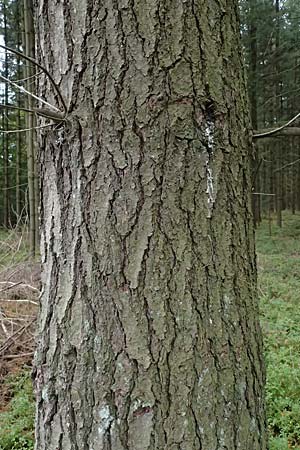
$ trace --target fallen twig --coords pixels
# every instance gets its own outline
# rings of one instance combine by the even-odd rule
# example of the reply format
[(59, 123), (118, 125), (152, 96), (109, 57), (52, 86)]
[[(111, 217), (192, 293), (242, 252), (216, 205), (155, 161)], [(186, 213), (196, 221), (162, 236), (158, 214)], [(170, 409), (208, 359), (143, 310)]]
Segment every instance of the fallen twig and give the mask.
[(33, 319), (33, 320), (28, 323), (28, 324), (23, 326), (20, 328), (7, 339), (0, 348), (0, 354), (7, 350), (9, 348), (15, 343), (15, 338), (20, 338), (25, 331), (36, 321), (36, 318)]
[(6, 359), (12, 359), (26, 357), (35, 355), (34, 354), (34, 352), (31, 352), (27, 353), (15, 354), (9, 355), (5, 355), (1, 356), (1, 358)]
[(9, 284), (9, 286), (8, 287), (1, 290), (0, 289), (0, 293), (13, 288), (17, 286), (24, 288), (32, 289), (33, 290), (39, 294), (40, 292), (41, 291), (37, 288), (28, 284), (24, 283), (21, 281), (16, 283), (8, 281), (2, 281), (1, 283), (0, 281), (0, 285), (3, 284)]

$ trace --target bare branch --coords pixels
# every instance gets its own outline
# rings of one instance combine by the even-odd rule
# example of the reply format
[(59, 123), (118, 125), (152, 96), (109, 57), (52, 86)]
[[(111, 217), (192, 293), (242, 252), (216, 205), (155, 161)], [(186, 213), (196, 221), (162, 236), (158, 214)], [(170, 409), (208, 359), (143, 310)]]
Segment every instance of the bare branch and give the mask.
[(56, 112), (60, 112), (60, 110), (56, 107), (32, 93), (27, 90), (22, 86), (20, 86), (16, 83), (12, 81), (4, 76), (0, 74), (0, 79), (1, 79), (10, 84), (16, 88), (21, 92), (25, 93), (35, 99), (39, 101), (47, 106), (51, 109), (55, 110)]
[[(10, 336), (8, 338), (3, 344), (0, 348), (0, 354), (1, 354), (10, 347), (12, 346), (15, 341), (16, 338), (20, 338), (20, 336), (24, 334), (24, 333), (36, 320), (36, 318), (32, 319), (27, 325), (25, 325), (20, 328)], [(2, 355), (1, 355), (2, 357), (4, 356)]]
[(8, 134), (19, 133), (23, 132), (30, 131), (33, 129), (40, 129), (55, 125), (57, 125), (54, 123), (44, 125), (35, 127), (23, 129), (13, 130), (0, 130), (0, 134)]
[(30, 109), (22, 107), (18, 107), (13, 105), (0, 104), (0, 108), (16, 110), (22, 111), (30, 113), (39, 115), (46, 118), (57, 122), (61, 122), (65, 120), (64, 118), (64, 114), (61, 112), (54, 112), (44, 108), (36, 108)]
[(4, 45), (0, 45), (0, 47), (7, 50), (28, 61), (32, 63), (38, 67), (47, 75), (55, 90), (58, 95), (62, 105), (65, 113), (67, 113), (67, 107), (65, 103), (61, 93), (58, 87), (53, 78), (46, 68), (39, 64), (37, 61), (30, 57), (18, 51), (11, 48), (7, 47)]
[(19, 107), (13, 105), (7, 104), (0, 104), (0, 108), (16, 110), (32, 113), (35, 113), (35, 111), (27, 108)]
[(0, 316), (1, 326), (6, 337), (7, 339), (9, 336), (9, 334), (4, 322), (5, 322), (5, 316), (0, 307)]
[(12, 80), (15, 82), (19, 83), (27, 81), (34, 78), (38, 78), (38, 76), (39, 76), (44, 72), (42, 71), (39, 72), (31, 76), (24, 78), (16, 80)]
[(0, 188), (0, 191), (4, 192), (5, 191), (12, 190), (18, 187), (28, 186), (27, 185), (29, 184), (27, 183), (24, 183), (20, 184), (12, 186), (5, 188)]
[(269, 136), (281, 131), (286, 128), (294, 122), (300, 117), (300, 111), (299, 113), (283, 125), (275, 129), (268, 131), (256, 134), (253, 135), (253, 139), (261, 138)]
[(276, 194), (266, 193), (253, 192), (252, 195), (256, 195), (269, 196), (276, 196)]
[(57, 122), (61, 122), (65, 120), (65, 114), (60, 111), (58, 112), (54, 112), (48, 109), (44, 108), (34, 108), (34, 112), (39, 115), (46, 118)]
[(34, 352), (30, 352), (28, 353), (24, 353), (8, 355), (2, 355), (1, 358), (6, 359), (13, 359), (32, 356), (34, 355)]
[(37, 306), (40, 304), (32, 300), (26, 299), (0, 299), (0, 303), (4, 302), (5, 303), (10, 303), (10, 302), (14, 304), (19, 303), (28, 303)]
[(273, 171), (274, 173), (282, 170), (299, 162), (300, 160), (300, 158), (290, 163), (286, 164), (283, 166)]
[(9, 282), (3, 281), (5, 282), (0, 282), (0, 284), (5, 284), (7, 285), (8, 283), (8, 287), (5, 288), (0, 290), (0, 293), (11, 289), (18, 286), (22, 284), (22, 281), (16, 282), (18, 283)]
[(38, 289), (35, 287), (25, 283), (21, 282), (13, 283), (15, 282), (6, 281), (2, 281), (1, 283), (0, 281), (0, 285), (8, 285), (7, 287), (1, 290), (0, 289), (0, 293), (16, 287), (18, 286), (23, 288), (27, 288), (35, 291), (38, 293), (40, 293), (39, 289)]

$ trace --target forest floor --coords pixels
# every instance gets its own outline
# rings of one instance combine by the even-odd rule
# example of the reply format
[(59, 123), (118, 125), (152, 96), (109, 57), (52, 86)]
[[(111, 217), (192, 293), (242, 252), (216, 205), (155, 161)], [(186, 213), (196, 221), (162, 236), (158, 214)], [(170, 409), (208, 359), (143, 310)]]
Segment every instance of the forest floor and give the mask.
[[(40, 275), (40, 264), (32, 261), (29, 257), (26, 239), (26, 234), (14, 231), (7, 232), (0, 231), (0, 386), (5, 376), (17, 371), (21, 367), (25, 364), (30, 364), (34, 347), (34, 337), (35, 323), (38, 307)], [(5, 406), (5, 400), (0, 389), (0, 409)]]
[(40, 276), (40, 264), (30, 260), (25, 232), (7, 231), (0, 230), (0, 450), (33, 450), (33, 437), (34, 403), (30, 373), (35, 340), (35, 323), (38, 307)]
[[(283, 226), (280, 230), (273, 220), (271, 237), (269, 233), (269, 224), (264, 220), (256, 232), (257, 252), (257, 260), (259, 279), (258, 291), (260, 300), (261, 320), (264, 335), (267, 370), (267, 391), (268, 419), (270, 431), (270, 450), (279, 450), (300, 449), (300, 304), (300, 214), (293, 215), (286, 213), (283, 217)], [(40, 266), (27, 260), (27, 248), (24, 239), (17, 233), (0, 232), (0, 450), (33, 450), (33, 428), (34, 404), (30, 377), (31, 355), (33, 348), (34, 319), (37, 311)], [(16, 333), (12, 339), (8, 339), (12, 333)], [(4, 354), (10, 358), (4, 358)]]
[(261, 319), (264, 336), (265, 350), (267, 369), (267, 393), (268, 419), (270, 431), (270, 450), (287, 450), (291, 448), (300, 449), (300, 294), (300, 214), (293, 215), (284, 212), (282, 229), (272, 223), (272, 236), (269, 235), (269, 227), (267, 221), (263, 221), (256, 233), (257, 257)]

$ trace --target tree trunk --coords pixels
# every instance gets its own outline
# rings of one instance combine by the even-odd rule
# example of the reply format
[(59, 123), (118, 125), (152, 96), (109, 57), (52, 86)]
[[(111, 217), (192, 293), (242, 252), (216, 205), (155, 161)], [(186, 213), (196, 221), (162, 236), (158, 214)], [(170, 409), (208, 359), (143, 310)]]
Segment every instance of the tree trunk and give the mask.
[[(35, 118), (32, 113), (28, 113), (26, 123), (28, 130), (26, 135), (27, 155), (28, 185), (29, 213), (29, 229), (30, 251), (33, 257), (35, 255), (37, 243), (37, 205), (37, 182), (35, 146), (35, 133), (34, 129), (35, 123)], [(25, 54), (30, 57), (34, 58), (34, 39), (33, 16), (33, 7), (32, 0), (24, 0), (24, 18), (25, 40)], [(25, 69), (25, 75), (27, 79), (27, 90), (32, 92), (34, 89), (34, 79), (33, 77), (35, 72), (33, 64), (26, 62)], [(26, 107), (32, 110), (35, 106), (33, 98), (27, 95), (27, 102)]]
[[(3, 139), (3, 162), (4, 168), (3, 172), (4, 186), (2, 193), (3, 197), (3, 223), (4, 227), (8, 228), (10, 224), (9, 203), (9, 138), (8, 134), (4, 134)], [(3, 18), (4, 34), (4, 42), (7, 46), (8, 33), (7, 26), (7, 7), (6, 2), (3, 2), (2, 9)], [(8, 111), (4, 111), (3, 116), (3, 128), (6, 132), (9, 127)], [(8, 55), (5, 49), (4, 56), (4, 76), (8, 79)], [(6, 82), (4, 88), (4, 104), (8, 104), (8, 100), (9, 96), (8, 91), (8, 86)]]
[[(17, 132), (16, 139), (16, 149), (15, 153), (16, 167), (15, 171), (16, 187), (16, 192), (15, 201), (16, 207), (15, 209), (17, 217), (17, 224), (20, 224), (21, 220), (22, 211), (21, 184), (21, 172), (22, 150), (22, 134)], [(23, 19), (21, 11), (22, 6), (20, 2), (17, 2), (15, 13), (15, 22), (17, 26), (17, 30), (16, 49), (21, 52), (22, 39), (22, 35), (21, 24), (23, 24)], [(22, 79), (22, 74), (23, 72), (21, 64), (21, 59), (18, 55), (16, 58), (17, 66), (17, 79)], [(16, 128), (20, 130), (22, 126), (21, 111), (17, 111), (16, 116)], [(16, 94), (16, 98), (18, 107), (22, 108), (22, 103), (21, 94), (19, 89)]]
[[(295, 180), (295, 194), (296, 200), (295, 198), (296, 210), (299, 211), (300, 211), (300, 163), (296, 165)], [(298, 156), (300, 159), (300, 139), (298, 138), (297, 137), (295, 144), (295, 148), (297, 149)]]
[[(249, 88), (249, 97), (251, 109), (251, 118), (252, 126), (254, 130), (258, 129), (257, 110), (257, 33), (255, 12), (257, 8), (257, 4), (256, 0), (250, 0), (249, 5), (250, 10), (249, 15), (249, 29), (250, 49), (250, 53), (249, 82), (248, 80)], [(256, 192), (260, 192), (260, 160), (257, 144), (254, 148), (253, 161), (253, 166), (252, 170), (253, 174), (253, 190)], [(257, 226), (261, 221), (261, 199), (260, 195), (252, 195), (252, 202), (254, 225)]]
[[(240, 46), (237, 2), (229, 2), (223, 10), (220, 2), (194, 1), (190, 2), (149, 0), (58, 3), (40, 0), (37, 12), (39, 58), (52, 72), (69, 106), (67, 122), (51, 131), (41, 131), (41, 248), (43, 267), (39, 342), (35, 361), (37, 398), (36, 449), (41, 450), (226, 450), (265, 450), (264, 374), (256, 292), (256, 272), (251, 211), (251, 168), (248, 112)], [(56, 97), (47, 83), (47, 100), (53, 103)], [(45, 83), (41, 77), (41, 91), (45, 94)]]
[[(280, 68), (279, 64), (280, 60), (280, 9), (279, 0), (276, 0), (275, 3), (276, 22), (275, 37), (275, 70), (276, 74), (275, 81), (275, 99), (276, 123), (278, 122), (280, 117), (282, 117), (281, 90)], [(275, 180), (276, 186), (276, 206), (277, 226), (282, 227), (283, 186), (283, 174), (281, 170), (276, 172)], [(281, 148), (282, 144), (282, 140), (278, 141), (280, 142), (276, 142), (276, 163), (278, 169), (283, 165), (283, 161)]]

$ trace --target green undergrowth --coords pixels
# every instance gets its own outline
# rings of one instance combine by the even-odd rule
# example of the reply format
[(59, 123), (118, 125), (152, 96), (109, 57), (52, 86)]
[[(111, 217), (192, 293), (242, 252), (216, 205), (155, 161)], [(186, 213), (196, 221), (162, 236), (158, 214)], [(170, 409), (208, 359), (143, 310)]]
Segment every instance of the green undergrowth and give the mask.
[(269, 237), (269, 227), (267, 221), (263, 221), (256, 233), (256, 241), (257, 245), (261, 320), (264, 334), (267, 369), (267, 392), (268, 420), (270, 432), (270, 450), (287, 450), (291, 448), (300, 449), (300, 307), (299, 303), (300, 297), (300, 215), (284, 214), (282, 229), (272, 224), (272, 235)]
[(21, 374), (12, 376), (4, 382), (8, 385), (8, 387), (12, 394), (12, 398), (7, 409), (0, 414), (0, 450), (32, 450), (34, 446), (34, 435), (33, 431), (34, 427), (34, 409), (35, 409), (30, 375), (27, 371)]

